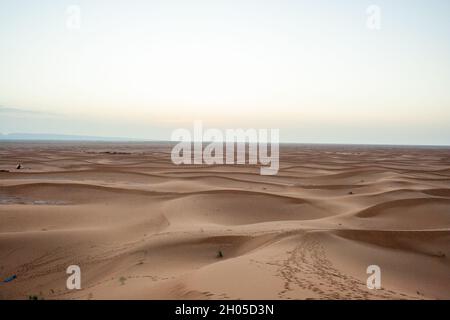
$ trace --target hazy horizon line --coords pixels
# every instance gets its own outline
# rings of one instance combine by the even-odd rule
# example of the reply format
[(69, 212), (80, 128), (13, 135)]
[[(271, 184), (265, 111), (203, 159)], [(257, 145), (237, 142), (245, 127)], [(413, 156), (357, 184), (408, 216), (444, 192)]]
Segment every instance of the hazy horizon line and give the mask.
[[(100, 142), (123, 143), (143, 143), (147, 142), (156, 143), (176, 143), (181, 141), (158, 139), (122, 137), (102, 136), (81, 135), (71, 134), (57, 134), (35, 133), (0, 133), (0, 142)], [(369, 143), (335, 142), (310, 142), (288, 141), (280, 141), (279, 144), (286, 145), (286, 144), (301, 145), (333, 145), (337, 146), (341, 145), (360, 146), (393, 146), (406, 147), (410, 146), (415, 147), (450, 147), (450, 144), (413, 144), (405, 143), (401, 144), (389, 143)], [(203, 140), (204, 143), (209, 143), (214, 141)], [(226, 143), (228, 141), (222, 141)], [(197, 142), (193, 140), (192, 142)]]

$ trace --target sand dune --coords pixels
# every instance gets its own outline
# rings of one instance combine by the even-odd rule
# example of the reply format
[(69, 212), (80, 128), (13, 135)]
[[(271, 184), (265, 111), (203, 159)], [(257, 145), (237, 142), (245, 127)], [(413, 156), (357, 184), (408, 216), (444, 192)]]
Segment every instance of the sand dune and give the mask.
[(420, 198), (414, 198), (412, 199), (404, 199), (384, 202), (359, 212), (354, 216), (365, 219), (370, 218), (371, 222), (382, 222), (383, 226), (388, 227), (402, 229), (435, 229), (450, 228), (450, 199)]
[[(0, 299), (27, 299), (30, 294), (47, 299), (450, 299), (450, 156), (449, 149), (436, 148), (305, 145), (282, 145), (280, 152), (280, 170), (277, 176), (261, 176), (256, 166), (173, 166), (170, 161), (170, 144), (144, 143), (23, 143), (2, 142), (0, 149), (0, 281), (15, 274), (17, 279), (0, 285)], [(73, 264), (81, 266), (82, 290), (66, 289), (66, 268)], [(378, 290), (367, 289), (368, 265), (379, 265), (382, 272), (382, 288)], [(23, 168), (15, 169), (18, 162)]]

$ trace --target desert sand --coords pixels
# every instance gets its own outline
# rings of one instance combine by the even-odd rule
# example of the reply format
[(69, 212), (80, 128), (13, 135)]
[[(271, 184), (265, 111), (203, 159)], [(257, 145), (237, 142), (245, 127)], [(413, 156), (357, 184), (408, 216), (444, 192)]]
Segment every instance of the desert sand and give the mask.
[[(239, 165), (203, 166), (174, 166), (170, 159), (171, 145), (163, 143), (1, 142), (0, 150), (0, 281), (17, 274), (13, 281), (0, 283), (0, 299), (27, 299), (31, 294), (43, 299), (450, 299), (450, 149), (434, 147), (354, 146), (334, 145), (281, 145), (280, 150), (280, 170), (277, 176), (260, 176), (258, 166)], [(82, 290), (68, 290), (66, 268), (71, 265), (80, 265)], [(378, 265), (381, 269), (381, 290), (369, 290), (366, 285), (368, 265)]]

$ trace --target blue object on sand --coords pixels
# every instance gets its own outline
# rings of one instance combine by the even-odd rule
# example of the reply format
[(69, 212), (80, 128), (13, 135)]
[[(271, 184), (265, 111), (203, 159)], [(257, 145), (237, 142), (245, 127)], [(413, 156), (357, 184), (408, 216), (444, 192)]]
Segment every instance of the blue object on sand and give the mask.
[(12, 276), (11, 276), (5, 279), (3, 282), (6, 283), (10, 282), (17, 278), (17, 277), (18, 276), (14, 275)]

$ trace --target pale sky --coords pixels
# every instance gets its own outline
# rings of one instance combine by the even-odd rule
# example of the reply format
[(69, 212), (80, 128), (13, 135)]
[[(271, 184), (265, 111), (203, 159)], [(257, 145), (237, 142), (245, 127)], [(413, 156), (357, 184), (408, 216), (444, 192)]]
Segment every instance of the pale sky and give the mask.
[[(172, 130), (180, 127), (191, 128), (194, 120), (202, 120), (206, 127), (229, 128), (279, 128), (281, 140), (287, 142), (419, 144), (450, 144), (450, 0), (375, 0), (371, 1), (325, 0), (307, 1), (281, 0), (230, 0), (178, 1), (46, 0), (0, 0), (0, 133), (45, 133), (91, 135), (169, 140)], [(371, 30), (366, 26), (368, 5), (377, 5), (381, 10), (380, 30)], [(67, 22), (74, 18), (71, 4), (80, 7), (80, 29), (68, 28)]]

